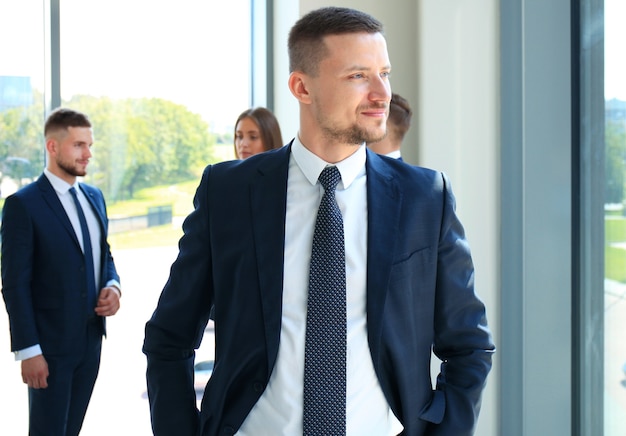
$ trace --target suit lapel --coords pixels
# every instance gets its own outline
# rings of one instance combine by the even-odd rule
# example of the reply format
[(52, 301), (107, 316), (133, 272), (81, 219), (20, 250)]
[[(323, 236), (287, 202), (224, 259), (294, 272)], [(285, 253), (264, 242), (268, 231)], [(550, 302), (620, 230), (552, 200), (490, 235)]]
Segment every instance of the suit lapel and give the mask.
[(80, 251), (81, 247), (75, 232), (65, 210), (62, 205), (56, 192), (45, 175), (41, 175), (36, 182), (41, 192), (43, 198), (47, 205), (54, 213), (74, 241)]
[[(260, 163), (250, 188), (250, 200), (254, 218), (252, 222), (255, 248), (257, 260), (259, 283), (265, 323), (267, 334), (268, 363), (270, 368), (273, 367), (278, 347), (279, 334), (281, 326), (285, 227), (287, 181), (291, 146), (286, 146), (270, 154)], [(275, 308), (281, 308), (278, 312)]]
[(105, 225), (106, 221), (105, 211), (100, 205), (96, 198), (96, 190), (85, 185), (81, 183), (79, 187), (87, 199), (96, 217), (99, 224), (100, 229), (100, 233), (101, 247), (105, 246), (104, 242), (106, 239)]
[(376, 363), (382, 329), (382, 318), (390, 274), (398, 231), (399, 215), (402, 203), (402, 192), (392, 172), (386, 163), (374, 153), (367, 150), (366, 170), (367, 174), (368, 228), (367, 279), (367, 299), (368, 333), (370, 345), (374, 360)]
[[(252, 223), (264, 317), (267, 333), (268, 364), (271, 369), (274, 365), (277, 351), (281, 325), (285, 226), (287, 181), (291, 148), (287, 146), (270, 154), (258, 167), (258, 172), (250, 187), (250, 198), (254, 219)], [(382, 318), (393, 257), (402, 201), (402, 192), (391, 170), (383, 160), (368, 150), (366, 163), (367, 179), (368, 225), (367, 289), (368, 336), (375, 363), (380, 350), (379, 346), (382, 329)]]

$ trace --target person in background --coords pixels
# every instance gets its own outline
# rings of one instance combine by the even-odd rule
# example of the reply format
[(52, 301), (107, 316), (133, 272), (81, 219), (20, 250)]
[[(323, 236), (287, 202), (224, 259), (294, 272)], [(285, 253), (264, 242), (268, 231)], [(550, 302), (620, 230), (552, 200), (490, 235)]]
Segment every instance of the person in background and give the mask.
[(412, 111), (410, 105), (406, 99), (393, 92), (389, 107), (389, 113), (387, 121), (387, 135), (381, 141), (368, 143), (367, 146), (376, 153), (398, 159), (402, 159), (401, 154), (401, 145), (404, 138), (411, 125)]
[(279, 124), (273, 113), (268, 109), (261, 107), (247, 109), (241, 113), (237, 119), (235, 126), (234, 139), (234, 146), (235, 154), (237, 159), (245, 159), (253, 155), (266, 151), (279, 148), (284, 145)]
[(120, 306), (120, 282), (107, 240), (108, 217), (102, 192), (97, 188), (78, 182), (77, 178), (86, 175), (93, 142), (92, 126), (86, 115), (70, 109), (61, 108), (52, 112), (46, 121), (44, 131), (48, 165), (38, 180), (8, 197), (4, 204), (1, 228), (2, 248), (2, 293), (10, 320), (11, 348), (20, 362), (23, 382), (28, 385), (29, 435), (79, 435), (99, 369), (102, 337), (105, 333), (105, 317), (116, 314)]
[[(463, 228), (455, 212), (455, 201), (448, 178), (441, 172), (409, 165), (375, 154), (364, 145), (384, 138), (391, 91), (389, 79), (391, 67), (381, 22), (355, 9), (328, 7), (311, 11), (298, 20), (289, 32), (290, 90), (299, 103), (299, 132), (289, 145), (242, 160), (206, 166), (194, 199), (195, 210), (186, 218), (177, 256), (153, 314), (146, 324), (143, 350), (147, 357), (147, 384), (153, 432), (157, 435), (385, 435), (472, 435), (476, 425), (482, 396), (495, 348), (487, 324), (485, 306), (475, 292), (473, 262)], [(215, 364), (198, 412), (193, 382), (193, 361), (213, 304), (215, 309)], [(435, 388), (431, 385), (431, 350), (442, 360)]]

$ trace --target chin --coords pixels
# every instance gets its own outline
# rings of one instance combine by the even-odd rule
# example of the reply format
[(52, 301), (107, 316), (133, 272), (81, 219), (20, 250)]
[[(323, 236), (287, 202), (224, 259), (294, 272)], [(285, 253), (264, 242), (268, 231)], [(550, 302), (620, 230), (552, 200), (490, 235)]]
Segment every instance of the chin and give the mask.
[(383, 132), (377, 132), (369, 134), (365, 139), (365, 142), (370, 143), (375, 143), (383, 140), (386, 136), (386, 131), (381, 131)]

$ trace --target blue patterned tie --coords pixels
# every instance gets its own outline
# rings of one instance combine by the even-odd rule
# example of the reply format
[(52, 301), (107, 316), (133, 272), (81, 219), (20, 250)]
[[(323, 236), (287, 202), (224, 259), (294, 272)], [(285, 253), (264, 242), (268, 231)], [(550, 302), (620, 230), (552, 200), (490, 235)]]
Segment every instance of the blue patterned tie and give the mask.
[(345, 248), (342, 215), (335, 198), (335, 189), (341, 177), (337, 167), (325, 167), (318, 179), (324, 188), (324, 192), (319, 208), (313, 237), (308, 296), (305, 350), (303, 434), (307, 436), (328, 435), (336, 436), (345, 435), (346, 421), (346, 293)]
[(88, 310), (90, 314), (92, 313), (96, 303), (96, 295), (97, 291), (96, 287), (95, 278), (93, 254), (91, 240), (89, 231), (85, 216), (74, 187), (69, 190), (72, 196), (77, 209), (78, 217), (80, 222), (83, 240), (83, 246), (85, 261), (85, 267), (87, 282), (87, 296)]

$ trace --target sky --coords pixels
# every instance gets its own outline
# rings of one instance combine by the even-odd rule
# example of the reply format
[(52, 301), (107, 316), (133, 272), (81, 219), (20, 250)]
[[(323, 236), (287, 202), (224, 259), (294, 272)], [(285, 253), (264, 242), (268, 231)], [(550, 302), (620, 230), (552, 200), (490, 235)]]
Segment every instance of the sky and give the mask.
[[(227, 126), (231, 127), (240, 113), (249, 106), (250, 25), (249, 0), (208, 1), (196, 0), (61, 0), (61, 91), (63, 100), (80, 93), (116, 98), (137, 97), (160, 97), (188, 107), (192, 112), (199, 113), (214, 131), (222, 131)], [(33, 77), (33, 87), (43, 88), (43, 65), (41, 0), (0, 0), (0, 60), (0, 75), (28, 75)], [(21, 44), (11, 44), (18, 37)]]

